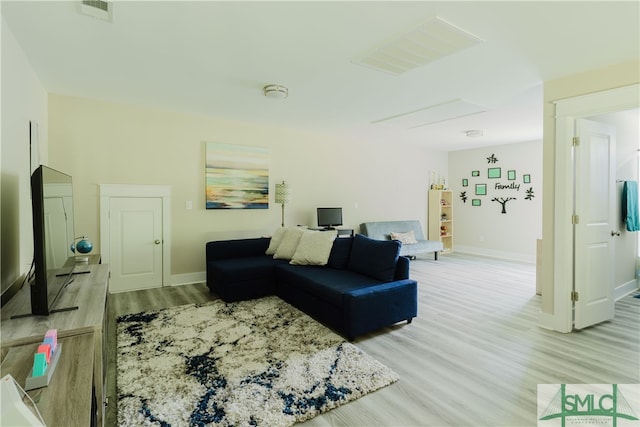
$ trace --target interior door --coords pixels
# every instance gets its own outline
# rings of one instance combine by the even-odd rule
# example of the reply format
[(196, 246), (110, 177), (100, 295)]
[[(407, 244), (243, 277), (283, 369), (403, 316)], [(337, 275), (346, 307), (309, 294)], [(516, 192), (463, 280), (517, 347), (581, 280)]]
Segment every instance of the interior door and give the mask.
[(162, 286), (163, 265), (162, 206), (162, 199), (155, 197), (138, 198), (122, 197), (111, 197), (109, 205), (110, 270), (111, 274), (109, 287), (111, 292), (116, 292), (143, 289)]
[(614, 245), (612, 231), (615, 227), (614, 211), (615, 171), (615, 129), (608, 125), (588, 120), (576, 120), (576, 137), (580, 139), (574, 150), (575, 183), (574, 206), (576, 216), (574, 222), (574, 291), (578, 293), (574, 304), (574, 328), (581, 329), (614, 317)]

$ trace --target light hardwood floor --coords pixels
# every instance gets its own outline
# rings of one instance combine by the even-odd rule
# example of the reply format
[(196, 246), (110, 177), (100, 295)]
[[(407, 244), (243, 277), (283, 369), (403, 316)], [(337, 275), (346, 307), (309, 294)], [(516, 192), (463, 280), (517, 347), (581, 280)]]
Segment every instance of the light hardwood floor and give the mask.
[[(411, 262), (411, 276), (419, 282), (419, 314), (412, 324), (399, 324), (376, 333), (360, 337), (354, 344), (397, 372), (401, 378), (397, 383), (308, 421), (301, 425), (318, 426), (534, 426), (537, 418), (537, 384), (584, 383), (627, 384), (640, 382), (640, 299), (627, 296), (616, 303), (616, 316), (614, 320), (572, 334), (562, 334), (538, 328), (537, 322), (540, 300), (535, 294), (535, 266), (453, 253), (435, 261), (430, 257), (421, 257)], [(111, 404), (107, 411), (107, 425), (115, 425), (115, 315), (214, 299), (203, 284), (110, 295), (109, 306), (108, 347), (109, 352), (108, 393)]]

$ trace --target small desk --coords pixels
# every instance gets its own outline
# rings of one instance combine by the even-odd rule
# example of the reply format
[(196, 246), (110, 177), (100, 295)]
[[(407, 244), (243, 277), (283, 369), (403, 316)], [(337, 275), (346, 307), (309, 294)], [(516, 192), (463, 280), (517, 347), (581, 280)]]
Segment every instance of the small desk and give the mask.
[(320, 228), (315, 228), (313, 227), (309, 229), (311, 230), (318, 231), (337, 231), (337, 237), (353, 237), (354, 233), (354, 229), (346, 228), (336, 228), (332, 229)]
[[(92, 396), (94, 344), (92, 335), (88, 334), (63, 338), (59, 341), (63, 346), (59, 362), (47, 387), (31, 390), (27, 392), (36, 405), (44, 421), (47, 426), (88, 426), (93, 425), (91, 418), (92, 414)], [(1, 377), (11, 374), (19, 385), (24, 388), (26, 379), (30, 373), (33, 362), (33, 355), (36, 351), (39, 344), (29, 344), (11, 348), (2, 362)]]

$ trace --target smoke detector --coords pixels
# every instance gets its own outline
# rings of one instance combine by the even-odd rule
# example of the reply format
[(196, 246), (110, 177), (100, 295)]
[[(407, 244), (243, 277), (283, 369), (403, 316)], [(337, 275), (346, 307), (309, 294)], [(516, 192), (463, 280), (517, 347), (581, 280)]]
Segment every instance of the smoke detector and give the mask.
[(469, 130), (465, 131), (466, 136), (472, 138), (482, 137), (483, 135), (483, 131), (481, 130)]
[(264, 96), (271, 98), (276, 98), (283, 99), (288, 97), (288, 88), (282, 85), (275, 84), (265, 85), (263, 89)]

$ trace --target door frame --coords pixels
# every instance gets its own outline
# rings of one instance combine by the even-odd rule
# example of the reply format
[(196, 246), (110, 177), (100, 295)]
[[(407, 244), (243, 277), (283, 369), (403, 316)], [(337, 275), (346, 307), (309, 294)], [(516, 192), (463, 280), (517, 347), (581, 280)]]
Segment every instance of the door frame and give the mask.
[(110, 222), (109, 218), (110, 202), (110, 198), (162, 198), (162, 217), (163, 251), (162, 260), (163, 264), (162, 279), (162, 286), (168, 286), (170, 282), (171, 266), (170, 200), (171, 192), (170, 186), (146, 185), (106, 184), (99, 184), (100, 210), (100, 247), (102, 262), (108, 264), (110, 261)]
[(570, 297), (573, 285), (573, 226), (572, 222), (573, 206), (573, 182), (572, 139), (575, 134), (575, 120), (602, 114), (639, 108), (638, 96), (640, 88), (639, 83), (618, 88), (554, 101), (556, 130), (555, 137), (555, 174), (553, 256), (553, 296), (554, 311), (552, 315), (541, 317), (540, 326), (562, 332), (571, 332), (573, 328), (573, 305)]

